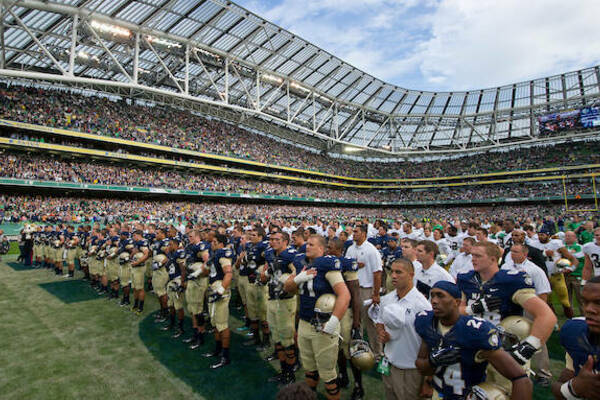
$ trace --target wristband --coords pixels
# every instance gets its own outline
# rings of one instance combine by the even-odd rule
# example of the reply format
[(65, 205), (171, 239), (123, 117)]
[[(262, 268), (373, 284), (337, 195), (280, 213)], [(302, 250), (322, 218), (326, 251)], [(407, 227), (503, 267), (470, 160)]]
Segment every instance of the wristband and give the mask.
[(583, 398), (577, 397), (574, 392), (572, 388), (572, 380), (570, 380), (561, 385), (560, 391), (562, 396), (567, 400), (583, 400)]
[(581, 285), (584, 286), (587, 282), (587, 281), (582, 279), (581, 281)]
[(510, 378), (511, 382), (515, 382), (516, 381), (524, 378), (528, 378), (528, 375), (527, 374), (523, 374), (523, 375), (518, 376), (511, 379)]
[(539, 350), (541, 347), (541, 342), (539, 338), (529, 335), (524, 341), (530, 344), (537, 350)]

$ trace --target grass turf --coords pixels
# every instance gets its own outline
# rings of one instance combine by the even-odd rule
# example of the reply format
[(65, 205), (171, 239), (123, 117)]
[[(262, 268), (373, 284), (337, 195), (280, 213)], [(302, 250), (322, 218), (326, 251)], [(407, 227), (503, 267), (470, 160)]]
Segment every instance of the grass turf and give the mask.
[[(173, 340), (153, 322), (153, 316), (158, 307), (157, 298), (151, 294), (146, 296), (145, 312), (139, 317), (98, 295), (83, 280), (66, 280), (58, 278), (47, 270), (19, 268), (14, 255), (8, 255), (0, 263), (0, 305), (4, 311), (0, 315), (0, 351), (3, 361), (0, 365), (0, 391), (2, 399), (101, 399), (131, 396), (141, 399), (273, 399), (277, 391), (276, 384), (267, 383), (267, 378), (275, 373), (276, 363), (262, 361), (267, 352), (259, 353), (242, 345), (245, 336), (234, 329), (241, 326), (240, 315), (232, 309), (230, 325), (233, 329), (231, 353), (233, 364), (226, 368), (214, 371), (208, 368), (212, 360), (202, 357), (202, 353), (213, 349), (214, 342), (211, 335), (201, 349), (191, 351), (179, 340)], [(367, 399), (382, 399), (384, 395), (380, 377), (373, 371), (363, 377)], [(564, 365), (564, 355), (555, 333), (548, 344), (553, 372), (556, 377)], [(548, 388), (535, 387), (534, 399), (546, 399), (553, 398)], [(343, 389), (342, 399), (350, 398), (351, 389)], [(191, 321), (186, 317), (185, 326), (187, 334), (191, 331)], [(324, 398), (322, 383), (319, 398)], [(302, 379), (303, 372), (299, 371), (297, 378)]]

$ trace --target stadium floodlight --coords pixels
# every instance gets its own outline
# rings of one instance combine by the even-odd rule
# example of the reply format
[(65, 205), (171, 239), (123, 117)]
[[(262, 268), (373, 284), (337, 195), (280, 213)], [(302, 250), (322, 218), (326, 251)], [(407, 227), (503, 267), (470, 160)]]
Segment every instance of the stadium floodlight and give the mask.
[(93, 20), (90, 24), (91, 27), (99, 33), (106, 35), (118, 37), (127, 39), (131, 38), (131, 32), (129, 29), (114, 25), (108, 24)]
[(365, 149), (352, 146), (344, 146), (343, 151), (346, 153), (356, 153), (364, 151), (364, 150)]
[(167, 49), (175, 49), (173, 48), (179, 49), (183, 46), (182, 45), (178, 43), (150, 35), (147, 35), (146, 38), (150, 44)]
[(266, 73), (261, 75), (261, 79), (269, 83), (273, 83), (278, 85), (283, 83), (283, 79), (274, 75), (273, 75)]

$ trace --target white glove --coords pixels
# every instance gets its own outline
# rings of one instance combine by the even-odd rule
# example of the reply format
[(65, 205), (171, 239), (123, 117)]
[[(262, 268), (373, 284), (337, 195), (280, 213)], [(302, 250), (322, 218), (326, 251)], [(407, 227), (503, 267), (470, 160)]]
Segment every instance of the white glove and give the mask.
[(330, 319), (327, 321), (323, 328), (323, 332), (328, 333), (326, 334), (334, 335), (336, 334), (336, 330), (340, 324), (339, 320), (335, 315), (331, 315)]
[(225, 292), (225, 288), (223, 286), (219, 286), (216, 291), (218, 294), (222, 296)]
[(195, 271), (188, 276), (191, 278), (196, 278), (202, 273), (202, 269), (200, 269)]
[(307, 270), (303, 270), (293, 279), (296, 284), (296, 285), (300, 285), (302, 283), (307, 282), (313, 279), (315, 275), (309, 274), (308, 275)]

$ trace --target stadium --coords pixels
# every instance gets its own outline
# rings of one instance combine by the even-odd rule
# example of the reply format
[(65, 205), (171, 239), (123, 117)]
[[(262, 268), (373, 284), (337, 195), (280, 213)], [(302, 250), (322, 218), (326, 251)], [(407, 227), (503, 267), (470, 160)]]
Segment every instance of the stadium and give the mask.
[[(593, 336), (579, 365), (564, 335), (596, 333), (593, 323), (582, 332), (572, 330), (589, 320), (600, 249), (597, 184), (600, 171), (600, 65), (496, 87), (463, 91), (427, 91), (406, 89), (376, 78), (312, 43), (228, 0), (21, 0), (0, 2), (0, 273), (3, 365), (0, 384), (2, 399), (143, 398), (246, 399), (384, 399), (446, 398), (447, 379), (463, 384), (455, 399), (594, 398), (579, 378), (588, 354), (597, 362), (598, 338)], [(489, 354), (488, 377), (468, 378), (459, 357), (445, 365), (422, 334), (409, 367), (395, 361), (406, 357), (398, 329), (415, 329), (414, 314), (408, 328), (395, 326), (391, 293), (402, 293), (403, 273), (410, 273), (409, 288), (428, 302), (423, 312), (440, 319), (437, 296), (461, 299), (451, 311), (472, 322), (497, 314), (490, 326), (505, 333), (499, 346), (472, 348)], [(478, 250), (486, 254), (498, 272), (521, 277), (523, 286), (495, 311), (488, 296), (481, 261), (474, 261)], [(504, 340), (514, 335), (503, 321), (517, 316), (530, 325), (512, 348)], [(480, 291), (470, 297), (461, 276), (474, 275)], [(334, 296), (328, 313), (318, 309), (322, 296)], [(542, 276), (539, 288), (533, 273), (521, 266), (528, 262)], [(419, 383), (417, 396), (397, 377)], [(344, 260), (353, 260), (355, 270), (343, 270)], [(362, 260), (366, 245), (377, 255)], [(449, 279), (432, 278), (432, 266)], [(363, 356), (373, 362), (363, 368), (358, 359)], [(497, 367), (500, 359), (514, 369)]]

